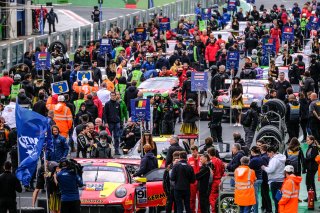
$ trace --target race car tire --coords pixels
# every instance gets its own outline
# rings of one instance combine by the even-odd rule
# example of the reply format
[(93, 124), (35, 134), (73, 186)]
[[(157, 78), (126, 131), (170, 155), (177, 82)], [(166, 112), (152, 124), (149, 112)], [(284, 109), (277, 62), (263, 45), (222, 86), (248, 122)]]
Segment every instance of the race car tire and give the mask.
[[(285, 116), (286, 112), (286, 106), (284, 102), (282, 100), (278, 99), (270, 99), (270, 100), (266, 102), (263, 106), (263, 108), (267, 109), (266, 111), (273, 111), (279, 114), (281, 117), (282, 119)], [(263, 110), (264, 112), (265, 113), (265, 110)]]
[(200, 95), (200, 106), (203, 107), (205, 105), (207, 96), (206, 93), (207, 92), (201, 92)]
[[(21, 213), (45, 213), (46, 211), (44, 208), (40, 207), (21, 207)], [(20, 212), (20, 209), (18, 209), (17, 212)]]
[[(283, 148), (282, 144), (279, 144), (279, 142), (282, 143), (283, 136), (280, 130), (276, 127), (272, 125), (268, 125), (263, 127), (258, 131), (256, 138), (258, 140), (264, 140), (266, 141), (268, 145), (276, 147), (278, 151), (282, 152), (283, 151), (282, 148)], [(269, 138), (266, 138), (267, 137)]]
[(218, 198), (217, 200), (216, 203), (216, 212), (225, 213), (238, 213), (240, 210), (239, 206), (234, 203), (234, 195), (232, 194), (222, 194), (220, 197), (220, 203)]
[(54, 48), (57, 46), (60, 46), (61, 47), (61, 51), (64, 55), (67, 51), (67, 47), (66, 49), (65, 43), (64, 45), (63, 43), (59, 41), (55, 41), (51, 43), (48, 49), (48, 50), (50, 53), (54, 52)]

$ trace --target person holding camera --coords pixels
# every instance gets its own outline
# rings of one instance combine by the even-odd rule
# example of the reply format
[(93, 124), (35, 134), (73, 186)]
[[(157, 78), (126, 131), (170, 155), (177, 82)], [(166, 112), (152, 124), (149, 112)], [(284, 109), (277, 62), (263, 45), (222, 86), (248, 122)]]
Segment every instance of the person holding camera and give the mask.
[(57, 182), (60, 189), (61, 195), (61, 208), (60, 212), (63, 213), (80, 213), (80, 199), (79, 190), (78, 188), (83, 186), (82, 175), (82, 170), (80, 165), (75, 161), (70, 159), (71, 160), (65, 160), (60, 163), (59, 167), (61, 170), (57, 175)]

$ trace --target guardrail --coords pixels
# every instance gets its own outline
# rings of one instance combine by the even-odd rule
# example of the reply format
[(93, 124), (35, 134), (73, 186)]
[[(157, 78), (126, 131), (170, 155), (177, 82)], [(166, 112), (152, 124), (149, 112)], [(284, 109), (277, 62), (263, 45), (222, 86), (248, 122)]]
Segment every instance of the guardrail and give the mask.
[(24, 40), (13, 41), (12, 43), (0, 45), (0, 62), (3, 61), (3, 66), (2, 70), (9, 70), (9, 68), (17, 64), (22, 58), (25, 51), (32, 51), (41, 44), (45, 43), (49, 44), (54, 41), (60, 41), (65, 44), (69, 52), (74, 52), (75, 50), (80, 44), (86, 46), (90, 40), (98, 40), (98, 35), (101, 35), (116, 26), (123, 30), (125, 29), (137, 27), (140, 22), (147, 22), (152, 19), (154, 14), (158, 14), (162, 11), (163, 16), (169, 17), (173, 21), (178, 21), (180, 15), (193, 13), (198, 2), (201, 2), (203, 9), (214, 4), (222, 4), (226, 2), (223, 0), (211, 0), (209, 4), (207, 0), (181, 0), (172, 3), (144, 10), (102, 21), (100, 30), (99, 32), (98, 23), (83, 26), (60, 32), (56, 32), (49, 35), (48, 34), (31, 37)]

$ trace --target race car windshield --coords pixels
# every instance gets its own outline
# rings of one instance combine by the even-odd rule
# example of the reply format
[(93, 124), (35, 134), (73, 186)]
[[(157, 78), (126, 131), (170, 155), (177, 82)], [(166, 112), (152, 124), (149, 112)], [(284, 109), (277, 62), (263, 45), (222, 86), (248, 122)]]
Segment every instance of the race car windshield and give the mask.
[(172, 81), (168, 80), (170, 81), (156, 80), (154, 80), (150, 81), (146, 81), (140, 84), (139, 89), (152, 89), (150, 90), (155, 89), (159, 90), (168, 89), (172, 89), (175, 85), (175, 81)]
[(122, 168), (111, 167), (97, 166), (88, 166), (83, 168), (83, 181), (86, 182), (106, 182), (121, 183), (125, 183), (125, 176)]

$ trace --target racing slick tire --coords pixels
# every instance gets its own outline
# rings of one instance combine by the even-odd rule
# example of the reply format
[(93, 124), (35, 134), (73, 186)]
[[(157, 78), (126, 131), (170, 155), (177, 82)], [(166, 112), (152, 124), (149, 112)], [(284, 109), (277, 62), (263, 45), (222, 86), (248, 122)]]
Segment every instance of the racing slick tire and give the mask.
[[(218, 200), (217, 198), (216, 205), (216, 212), (225, 213), (238, 213), (240, 210), (239, 206), (234, 203), (234, 195), (232, 194), (222, 194)], [(219, 201), (220, 200), (220, 203)]]
[(67, 47), (66, 49), (65, 43), (64, 45), (63, 43), (59, 41), (55, 41), (51, 43), (48, 49), (48, 50), (50, 53), (54, 52), (55, 47), (60, 47), (61, 49), (61, 51), (64, 55), (67, 51)]
[[(282, 100), (278, 99), (270, 99), (270, 100), (266, 102), (263, 106), (263, 108), (264, 108), (268, 111), (273, 111), (279, 114), (281, 117), (282, 119), (285, 116), (286, 112), (286, 106), (284, 102)], [(273, 120), (272, 117), (271, 120)]]
[[(46, 211), (44, 208), (40, 207), (21, 207), (21, 213), (45, 213)], [(18, 209), (17, 212), (20, 212), (20, 209)]]
[(276, 127), (272, 125), (268, 125), (263, 127), (258, 131), (256, 138), (257, 140), (261, 140), (262, 139), (266, 141), (268, 145), (277, 147), (278, 151), (281, 152), (283, 151), (283, 145), (282, 140), (283, 136), (279, 129)]
[(200, 95), (200, 106), (203, 107), (204, 106), (206, 102), (207, 96), (206, 92), (201, 92)]

